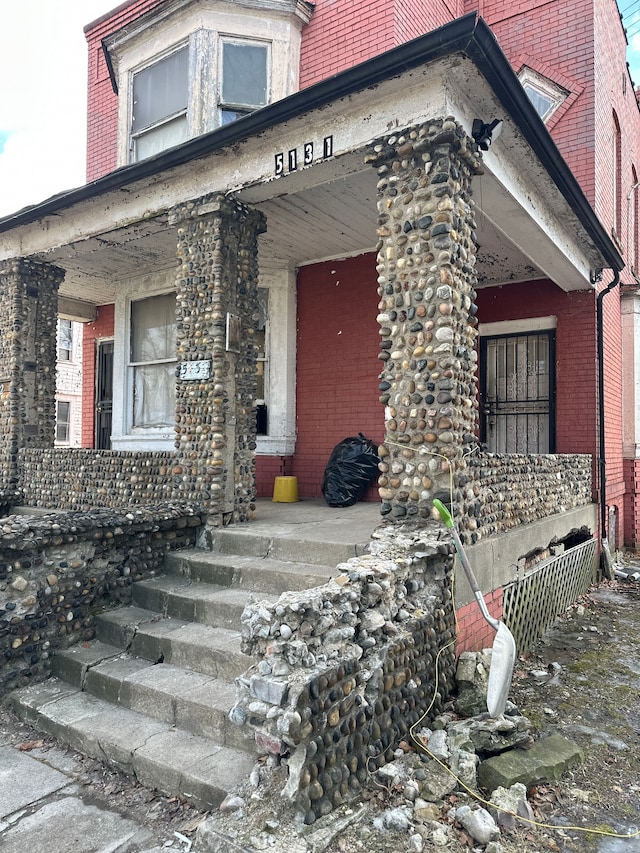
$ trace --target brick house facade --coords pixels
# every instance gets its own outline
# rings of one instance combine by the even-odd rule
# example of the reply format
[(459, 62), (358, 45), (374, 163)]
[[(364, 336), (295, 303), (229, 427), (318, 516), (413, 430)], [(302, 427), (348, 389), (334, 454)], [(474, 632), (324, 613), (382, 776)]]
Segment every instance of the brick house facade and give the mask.
[[(632, 363), (640, 376), (637, 289), (627, 257), (637, 244), (634, 189), (638, 108), (623, 58), (624, 35), (612, 0), (597, 0), (613, 45), (601, 44), (594, 7), (584, 5), (580, 34), (568, 30), (560, 3), (520, 3), (507, 18), (502, 6), (385, 0), (374, 7), (356, 0), (310, 4), (298, 0), (131, 0), (86, 28), (89, 53), (87, 185), (0, 221), (7, 243), (0, 256), (0, 275), (7, 323), (23, 305), (39, 323), (35, 334), (0, 352), (0, 364), (14, 384), (0, 438), (0, 454), (6, 463), (0, 489), (32, 506), (76, 509), (181, 499), (203, 505), (213, 526), (249, 520), (279, 474), (296, 475), (303, 498), (320, 497), (323, 469), (335, 443), (359, 431), (381, 444), (381, 481), (367, 493), (391, 523), (432, 518), (434, 496), (457, 503), (460, 534), (469, 547), (508, 541), (483, 584), (497, 613), (522, 551), (523, 529), (535, 529), (535, 551), (578, 530), (635, 544), (638, 497), (633, 387)], [(75, 300), (75, 317), (84, 320), (82, 449), (57, 455), (50, 446), (51, 417), (37, 414), (47, 377), (37, 369), (53, 348), (46, 331), (56, 296)], [(224, 90), (238, 56), (253, 64), (255, 91)], [(157, 75), (170, 90), (168, 111), (143, 87)], [(600, 343), (603, 347), (604, 422), (598, 416)], [(602, 299), (604, 335), (597, 333), (598, 293), (613, 286)], [(266, 405), (266, 428), (257, 430), (255, 401)], [(611, 54), (601, 68), (598, 49)]]
[[(487, 21), (516, 72), (538, 84), (558, 87), (560, 102), (545, 124), (600, 219), (613, 236), (627, 263), (620, 286), (603, 299), (606, 333), (604, 337), (605, 362), (606, 500), (615, 510), (618, 528), (610, 534), (614, 542), (634, 544), (640, 536), (635, 519), (640, 513), (634, 487), (637, 471), (632, 382), (627, 380), (624, 400), (620, 376), (631, 376), (621, 365), (636, 362), (634, 336), (628, 331), (623, 355), (621, 300), (627, 300), (626, 317), (635, 317), (637, 226), (636, 178), (640, 155), (638, 107), (624, 59), (624, 36), (614, 0), (573, 3), (570, 15), (565, 4), (532, 2), (514, 5), (490, 2), (443, 3), (432, 1), (407, 4), (389, 0), (372, 5), (359, 0), (317, 3), (301, 33), (299, 82), (300, 90), (381, 54), (467, 12), (478, 11)], [(479, 289), (479, 317), (481, 324), (556, 316), (556, 449), (560, 452), (582, 452), (598, 458), (597, 347), (595, 320), (595, 289), (568, 294), (545, 280)], [(322, 280), (325, 267), (302, 267), (298, 276), (298, 312), (296, 431), (295, 453), (272, 455), (259, 449), (256, 467), (258, 494), (270, 495), (274, 475), (284, 472), (297, 475), (304, 496), (319, 496), (323, 466), (334, 444), (347, 433), (365, 431), (378, 441), (381, 427), (377, 410), (374, 366), (368, 386), (360, 381), (346, 406), (325, 389), (327, 370), (318, 378), (318, 364), (325, 364), (326, 342), (335, 339), (334, 318), (313, 312), (313, 324), (304, 323), (306, 281)], [(118, 165), (118, 98), (113, 89), (102, 41), (164, 5), (156, 0), (125, 3), (86, 28), (89, 56), (87, 180), (95, 180)], [(365, 348), (376, 349), (375, 328), (364, 342), (365, 327), (341, 338), (341, 365), (352, 364)], [(93, 382), (90, 368), (86, 373), (83, 443), (92, 447)], [(376, 259), (372, 253), (358, 261), (344, 261), (363, 283), (367, 269), (372, 270)], [(614, 159), (616, 125), (624, 142)], [(350, 382), (342, 377), (339, 386), (347, 396)], [(623, 415), (627, 421), (627, 437), (623, 443)], [(335, 404), (334, 415), (327, 411), (327, 403)], [(594, 479), (594, 499), (600, 494)]]

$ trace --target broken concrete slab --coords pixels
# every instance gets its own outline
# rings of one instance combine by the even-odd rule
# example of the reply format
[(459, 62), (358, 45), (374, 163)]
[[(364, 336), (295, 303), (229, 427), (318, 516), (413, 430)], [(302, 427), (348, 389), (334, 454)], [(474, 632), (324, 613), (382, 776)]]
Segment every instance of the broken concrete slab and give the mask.
[(478, 771), (478, 782), (483, 788), (492, 791), (499, 787), (509, 788), (519, 782), (529, 787), (538, 782), (546, 780), (559, 780), (564, 773), (584, 760), (583, 751), (572, 741), (558, 733), (539, 740), (529, 749), (515, 749), (490, 758), (480, 764)]
[(41, 798), (61, 789), (70, 784), (69, 778), (59, 771), (38, 762), (8, 746), (0, 748), (0, 819), (4, 819), (18, 810), (25, 808)]
[(117, 813), (86, 804), (76, 797), (66, 797), (61, 800), (45, 804), (32, 814), (25, 816), (14, 826), (4, 832), (2, 838), (2, 853), (22, 853), (26, 850), (37, 851), (50, 850), (54, 838), (56, 853), (90, 853), (97, 850), (138, 850), (151, 838), (151, 833), (134, 822), (123, 817)]

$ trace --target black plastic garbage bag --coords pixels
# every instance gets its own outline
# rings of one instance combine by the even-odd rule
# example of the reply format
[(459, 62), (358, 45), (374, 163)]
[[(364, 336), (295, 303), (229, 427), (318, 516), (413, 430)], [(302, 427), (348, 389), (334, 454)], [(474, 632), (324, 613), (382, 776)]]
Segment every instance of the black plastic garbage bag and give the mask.
[(355, 504), (364, 494), (377, 477), (379, 459), (376, 444), (361, 434), (346, 438), (334, 448), (325, 469), (322, 485), (322, 493), (328, 505), (332, 507), (346, 507)]

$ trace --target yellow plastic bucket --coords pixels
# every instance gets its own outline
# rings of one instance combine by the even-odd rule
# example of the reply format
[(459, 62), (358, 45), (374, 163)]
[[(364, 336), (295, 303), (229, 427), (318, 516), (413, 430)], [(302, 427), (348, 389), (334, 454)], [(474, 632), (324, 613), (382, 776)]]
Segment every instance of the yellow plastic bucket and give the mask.
[(297, 477), (291, 476), (277, 476), (274, 481), (273, 496), (272, 501), (289, 503), (298, 501), (298, 488)]

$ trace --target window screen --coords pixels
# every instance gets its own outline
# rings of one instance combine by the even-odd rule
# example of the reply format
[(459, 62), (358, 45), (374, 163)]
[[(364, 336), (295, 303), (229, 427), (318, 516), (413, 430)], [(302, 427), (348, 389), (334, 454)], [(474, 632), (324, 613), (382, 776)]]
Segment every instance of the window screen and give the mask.
[(245, 43), (223, 42), (222, 47), (223, 54), (222, 61), (222, 102), (224, 106), (234, 106), (246, 109), (237, 112), (248, 112), (259, 107), (266, 105), (268, 92), (267, 77), (268, 50), (266, 45), (258, 45)]
[(174, 422), (176, 338), (175, 293), (134, 301), (131, 306), (131, 337), (130, 358), (133, 368), (133, 426), (146, 428), (171, 426)]

